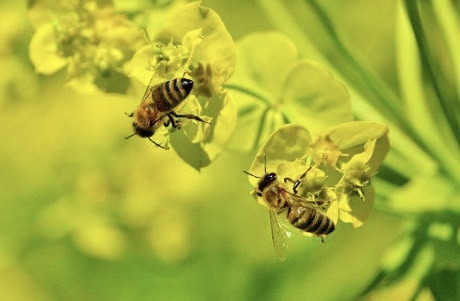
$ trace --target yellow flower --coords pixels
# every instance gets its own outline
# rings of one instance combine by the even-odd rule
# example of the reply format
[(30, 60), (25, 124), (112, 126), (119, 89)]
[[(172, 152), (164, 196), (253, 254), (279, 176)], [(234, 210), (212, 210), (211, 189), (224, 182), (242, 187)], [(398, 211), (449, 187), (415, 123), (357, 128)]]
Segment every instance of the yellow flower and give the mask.
[(315, 142), (311, 144), (311, 148), (308, 153), (312, 158), (316, 165), (319, 166), (323, 164), (323, 163), (331, 167), (335, 167), (337, 163), (340, 156), (343, 156), (342, 152), (339, 150), (339, 146), (332, 141), (329, 135), (323, 136), (319, 136)]

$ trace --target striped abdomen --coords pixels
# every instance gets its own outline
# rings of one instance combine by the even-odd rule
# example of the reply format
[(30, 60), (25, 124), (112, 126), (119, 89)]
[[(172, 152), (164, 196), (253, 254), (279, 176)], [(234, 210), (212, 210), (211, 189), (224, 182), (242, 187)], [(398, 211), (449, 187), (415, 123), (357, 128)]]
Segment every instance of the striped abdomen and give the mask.
[(152, 92), (152, 97), (155, 107), (161, 112), (170, 112), (175, 108), (188, 96), (191, 91), (193, 87), (193, 81), (189, 79), (183, 78), (177, 78), (172, 80), (165, 82), (155, 87)]
[(300, 205), (295, 205), (288, 208), (287, 218), (292, 225), (301, 230), (310, 233), (320, 236), (323, 235), (327, 235), (334, 231), (335, 226), (332, 220), (328, 217), (316, 209)]

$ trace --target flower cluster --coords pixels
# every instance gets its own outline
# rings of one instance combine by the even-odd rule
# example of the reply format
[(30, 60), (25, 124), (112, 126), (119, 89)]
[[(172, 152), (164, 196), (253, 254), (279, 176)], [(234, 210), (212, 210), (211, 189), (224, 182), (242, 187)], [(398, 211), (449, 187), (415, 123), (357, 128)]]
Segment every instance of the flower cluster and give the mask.
[(156, 133), (153, 139), (157, 141), (161, 140), (163, 145), (171, 144), (180, 157), (194, 168), (199, 169), (211, 163), (224, 148), (236, 124), (236, 111), (231, 97), (222, 86), (232, 75), (235, 67), (236, 53), (234, 42), (217, 13), (208, 8), (201, 6), (199, 2), (193, 2), (178, 8), (166, 19), (162, 27), (148, 33), (151, 37), (148, 44), (138, 50), (130, 63), (130, 75), (145, 85), (155, 85), (171, 79), (185, 76), (191, 78), (195, 84), (188, 98), (174, 110), (180, 114), (192, 114), (200, 116), (211, 124), (187, 120), (182, 121), (180, 134), (171, 135), (170, 131), (162, 127)]
[(31, 19), (36, 31), (30, 43), (29, 55), (38, 73), (51, 74), (65, 68), (69, 84), (80, 90), (91, 92), (97, 90), (124, 93), (129, 84), (128, 78), (124, 75), (126, 64), (131, 58), (137, 49), (145, 43), (142, 32), (138, 26), (124, 16), (117, 13), (111, 1), (97, 0), (88, 1), (60, 1), (56, 3), (44, 1), (34, 1), (29, 8)]
[[(65, 68), (68, 84), (82, 92), (91, 92), (100, 91), (126, 94), (135, 90), (144, 91), (142, 87), (137, 87), (133, 78), (150, 87), (176, 78), (185, 77), (190, 78), (194, 81), (193, 90), (184, 102), (175, 109), (175, 113), (199, 116), (207, 122), (197, 122), (184, 118), (180, 123), (181, 134), (170, 135), (173, 130), (162, 126), (155, 130), (156, 140), (167, 149), (170, 144), (183, 160), (196, 169), (200, 169), (214, 161), (226, 145), (236, 124), (236, 110), (231, 97), (221, 86), (233, 75), (236, 59), (236, 51), (234, 43), (218, 14), (209, 8), (201, 6), (199, 2), (167, 4), (161, 11), (152, 9), (142, 14), (148, 18), (143, 22), (144, 30), (132, 20), (116, 11), (124, 5), (108, 0), (90, 0), (54, 1), (40, 0), (29, 3), (29, 17), (36, 31), (30, 43), (29, 54), (37, 72), (44, 74), (53, 74)], [(162, 15), (157, 17), (149, 17), (152, 12)]]
[[(276, 172), (279, 179), (288, 178), (301, 181), (294, 192), (292, 187), (280, 181), (280, 185), (302, 197), (304, 201), (313, 204), (321, 204), (327, 216), (336, 224), (339, 219), (356, 227), (360, 226), (368, 219), (372, 212), (375, 196), (370, 179), (376, 172), (389, 149), (388, 135), (388, 126), (370, 122), (355, 122), (345, 123), (321, 132), (313, 141), (308, 130), (300, 125), (285, 125), (273, 133), (259, 151), (249, 171), (256, 174), (265, 169), (269, 172)], [(257, 186), (257, 180), (251, 177), (249, 179), (253, 185)], [(259, 200), (264, 204), (264, 200)]]

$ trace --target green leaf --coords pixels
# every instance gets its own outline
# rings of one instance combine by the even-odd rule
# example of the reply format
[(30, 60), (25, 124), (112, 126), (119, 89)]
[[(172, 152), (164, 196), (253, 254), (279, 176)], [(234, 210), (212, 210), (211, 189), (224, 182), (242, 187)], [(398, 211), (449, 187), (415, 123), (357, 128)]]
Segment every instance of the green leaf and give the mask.
[(181, 131), (177, 131), (171, 135), (171, 144), (177, 153), (183, 160), (194, 168), (199, 171), (201, 168), (205, 167), (215, 160), (225, 147), (236, 123), (236, 110), (231, 96), (227, 93), (221, 93), (210, 99), (208, 105), (203, 108), (203, 114), (207, 116), (214, 116), (212, 120), (212, 124), (205, 139), (199, 143), (192, 143)]
[(458, 190), (458, 186), (448, 178), (441, 174), (436, 174), (432, 176), (422, 175), (413, 179), (406, 185), (394, 191), (389, 204), (393, 210), (405, 212), (423, 212), (432, 211), (439, 212), (446, 211), (460, 212), (460, 194)]
[[(433, 11), (436, 16), (438, 22), (442, 33), (446, 41), (446, 45), (448, 49), (450, 57), (451, 57), (454, 71), (457, 82), (456, 89), (457, 87), (457, 96), (460, 96), (460, 86), (457, 81), (460, 81), (460, 44), (458, 41), (458, 10), (455, 9), (454, 5), (455, 4), (448, 0), (440, 0), (432, 2), (433, 7)], [(460, 105), (460, 99), (457, 97), (457, 105)]]
[[(460, 263), (458, 254), (460, 254), (460, 245), (456, 237), (455, 229), (457, 226), (455, 225), (456, 219), (452, 224), (442, 223), (434, 223), (430, 225), (429, 229), (429, 236), (431, 239), (436, 255), (434, 266), (435, 269), (450, 269), (460, 271)], [(458, 220), (458, 214), (457, 217)]]
[(170, 135), (170, 142), (175, 151), (183, 161), (198, 171), (203, 167), (207, 166), (211, 163), (211, 159), (209, 157), (203, 149), (202, 145), (197, 143), (190, 143), (190, 140), (182, 133), (178, 133)]
[(237, 124), (234, 133), (229, 142), (229, 149), (247, 152), (257, 148), (261, 142), (266, 140), (266, 138), (272, 133), (264, 131), (267, 121), (267, 115), (269, 111), (269, 107), (261, 104), (255, 98), (243, 93), (239, 93), (234, 91), (230, 91), (237, 104), (238, 114)]
[[(154, 45), (146, 45), (137, 51), (134, 55), (129, 65), (130, 67), (130, 76), (135, 78), (140, 81), (146, 86), (149, 84), (154, 72), (148, 69), (147, 67), (153, 58), (155, 47)], [(158, 78), (159, 79), (151, 84), (157, 84), (162, 81)]]
[(41, 26), (33, 36), (29, 46), (29, 52), (30, 58), (37, 72), (45, 74), (51, 74), (56, 72), (61, 69), (67, 64), (66, 59), (58, 55), (58, 46), (56, 42), (56, 37), (54, 28), (52, 24), (48, 22), (48, 24)]
[(309, 130), (313, 131), (317, 131), (340, 123), (349, 121), (353, 119), (350, 99), (347, 91), (344, 85), (340, 82), (328, 71), (319, 64), (315, 62), (307, 60), (301, 60), (292, 68), (285, 79), (281, 96), (281, 109), (288, 117), (292, 121), (308, 125)]
[(361, 188), (364, 198), (362, 199), (357, 193), (350, 198), (348, 198), (348, 195), (342, 194), (339, 200), (340, 218), (343, 222), (352, 224), (354, 228), (362, 226), (370, 217), (372, 213), (374, 207), (375, 199), (375, 191), (372, 185), (369, 185)]
[(338, 146), (341, 151), (351, 156), (363, 151), (365, 143), (376, 138), (376, 142), (373, 154), (368, 163), (371, 168), (372, 173), (376, 172), (383, 161), (389, 150), (390, 146), (388, 134), (389, 129), (387, 125), (373, 122), (361, 121), (351, 121), (325, 130), (320, 133), (321, 136), (329, 136)]
[[(249, 170), (249, 172), (255, 175), (263, 175), (265, 169), (269, 172), (277, 171), (279, 164), (293, 161), (296, 159), (304, 157), (311, 143), (311, 137), (309, 131), (304, 127), (293, 124), (289, 124), (281, 127), (271, 135), (263, 146), (258, 152)], [(249, 178), (250, 183), (256, 187), (258, 180), (250, 176)]]
[(295, 159), (294, 161), (286, 162), (279, 164), (276, 170), (275, 171), (278, 175), (282, 175), (282, 177), (288, 177), (292, 179), (296, 179), (300, 177), (308, 168), (308, 167), (303, 160), (299, 159)]
[[(181, 124), (181, 128), (185, 134), (192, 143), (197, 143), (203, 141), (208, 135), (210, 131), (211, 125), (209, 124), (194, 120), (184, 118), (180, 120)], [(187, 100), (183, 102), (181, 106), (175, 110), (178, 114), (192, 114), (199, 117), (208, 122), (212, 122), (212, 117), (204, 116), (202, 111), (202, 107), (195, 95), (190, 95)]]
[(181, 44), (191, 51), (198, 45), (203, 41), (202, 30), (203, 29), (199, 28), (188, 32), (183, 36)]
[(427, 98), (430, 102), (430, 106), (434, 113), (444, 120), (445, 119), (448, 126), (444, 127), (446, 132), (454, 136), (457, 143), (460, 141), (460, 115), (458, 99), (449, 95), (447, 88), (443, 87), (444, 81), (437, 72), (437, 67), (432, 53), (434, 49), (429, 44), (426, 30), (423, 25), (419, 3), (406, 0), (404, 2), (406, 11), (410, 21), (419, 52), (427, 87), (432, 88), (433, 97)]
[(237, 52), (238, 56), (237, 67), (234, 75), (231, 80), (232, 84), (247, 87), (254, 91), (267, 94), (270, 98), (271, 103), (275, 103), (277, 97), (281, 96), (285, 78), (296, 62), (298, 58), (298, 53), (295, 44), (286, 36), (280, 32), (272, 31), (274, 32), (253, 33), (246, 36), (237, 42)]
[(210, 64), (213, 70), (214, 74), (218, 76), (220, 84), (228, 80), (233, 75), (236, 59), (235, 45), (225, 26), (217, 13), (211, 9), (200, 5), (200, 2), (193, 2), (178, 8), (165, 23), (164, 28), (156, 35), (155, 40), (168, 44), (172, 38), (175, 43), (179, 43), (188, 32), (192, 30), (201, 29), (201, 33), (204, 38), (202, 42), (196, 46), (193, 56), (194, 60), (205, 65)]
[(213, 116), (212, 124), (210, 132), (206, 139), (202, 143), (205, 151), (213, 161), (222, 152), (231, 136), (233, 132), (236, 122), (236, 107), (232, 97), (229, 93), (223, 92), (210, 99), (208, 104), (203, 111), (204, 115), (209, 116)]
[(328, 209), (327, 207), (326, 215), (333, 221), (336, 226), (337, 224), (340, 216), (340, 212), (339, 203), (336, 196), (335, 192), (332, 189), (328, 188), (327, 191), (327, 195), (331, 203)]
[[(378, 282), (373, 284), (371, 293), (368, 295), (369, 299), (386, 300), (391, 299), (414, 300), (427, 277), (430, 274), (435, 256), (433, 248), (420, 240), (414, 241), (409, 237), (404, 237), (401, 241), (394, 246), (386, 256), (384, 270)], [(378, 290), (374, 289), (379, 286), (386, 286)]]
[(433, 295), (436, 300), (441, 300), (452, 301), (459, 300), (460, 294), (460, 273), (459, 269), (451, 269), (447, 268), (442, 270), (430, 273), (428, 277), (428, 284), (431, 290)]
[[(94, 80), (94, 84), (99, 90), (110, 93), (126, 94), (128, 90), (130, 85), (130, 78), (123, 73), (111, 70), (104, 73), (99, 73)], [(78, 89), (78, 87), (75, 88)]]
[(407, 259), (411, 257), (411, 253), (413, 253), (415, 240), (412, 235), (405, 235), (399, 238), (386, 252), (382, 262), (382, 266), (383, 270), (385, 270), (387, 274), (391, 274), (401, 269)]
[(238, 150), (247, 151), (257, 147), (275, 129), (281, 125), (292, 122), (309, 125), (309, 129), (314, 131), (352, 119), (351, 106), (348, 93), (345, 87), (328, 72), (317, 63), (306, 60), (298, 60), (298, 54), (294, 44), (283, 34), (276, 32), (266, 32), (262, 33), (251, 34), (237, 42), (238, 56), (237, 69), (230, 83), (226, 87), (234, 93), (239, 112), (243, 113), (231, 142), (231, 147)]
[(410, 25), (410, 21), (401, 4), (398, 7), (397, 38), (398, 64), (398, 74), (402, 95), (405, 105), (405, 112), (414, 129), (418, 134), (423, 142), (429, 150), (433, 157), (437, 158), (450, 173), (458, 177), (458, 172), (460, 165), (458, 158), (460, 155), (460, 149), (452, 146), (457, 144), (450, 128), (448, 122), (439, 105), (430, 100), (430, 95), (425, 95), (426, 85), (426, 81), (422, 66), (418, 49), (414, 34)]

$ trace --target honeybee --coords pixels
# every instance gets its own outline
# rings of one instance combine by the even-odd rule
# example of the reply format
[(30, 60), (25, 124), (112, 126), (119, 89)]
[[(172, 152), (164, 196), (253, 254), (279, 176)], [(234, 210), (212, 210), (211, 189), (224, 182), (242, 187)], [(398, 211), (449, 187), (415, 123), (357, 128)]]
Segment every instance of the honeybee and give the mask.
[[(296, 194), (297, 192), (296, 188), (300, 185), (301, 179), (305, 176), (309, 169), (298, 179), (294, 181), (289, 178), (284, 178), (284, 183), (278, 180), (278, 175), (273, 172), (267, 172), (265, 167), (265, 172), (263, 176), (257, 176), (245, 171), (246, 174), (259, 179), (258, 185), (253, 192), (254, 196), (262, 198), (269, 208), (269, 215), (273, 245), (278, 258), (282, 261), (286, 259), (287, 243), (290, 236), (290, 232), (280, 219), (282, 213), (287, 212), (286, 217), (287, 221), (295, 227), (305, 232), (320, 236), (323, 242), (323, 237), (333, 232), (335, 228), (335, 224), (330, 218), (320, 211), (320, 207), (324, 205), (323, 203), (310, 201), (303, 197)], [(294, 184), (291, 192), (287, 190), (285, 182), (291, 182)]]
[(192, 114), (177, 114), (174, 110), (185, 100), (192, 90), (194, 83), (191, 79), (183, 78), (176, 78), (156, 85), (152, 85), (152, 79), (147, 87), (141, 102), (134, 112), (126, 115), (135, 119), (132, 125), (134, 133), (125, 138), (125, 140), (135, 135), (148, 139), (157, 146), (163, 148), (165, 148), (151, 139), (157, 128), (163, 124), (162, 120), (167, 117), (169, 119), (163, 125), (167, 127), (170, 123), (174, 128), (181, 128), (176, 118), (184, 118), (191, 119), (206, 123), (210, 123), (197, 116)]

